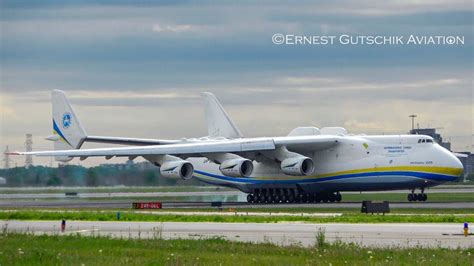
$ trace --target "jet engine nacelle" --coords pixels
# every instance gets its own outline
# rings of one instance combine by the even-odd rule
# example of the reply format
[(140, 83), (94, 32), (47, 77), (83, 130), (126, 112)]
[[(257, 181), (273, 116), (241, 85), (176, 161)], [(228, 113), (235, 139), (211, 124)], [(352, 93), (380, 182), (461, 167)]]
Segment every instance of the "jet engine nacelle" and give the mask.
[(180, 178), (184, 180), (188, 180), (188, 179), (192, 178), (194, 172), (194, 168), (192, 164), (190, 162), (186, 161), (182, 160), (184, 161), (169, 161), (162, 164), (160, 168), (160, 173), (163, 177), (170, 178)]
[(250, 176), (253, 170), (253, 164), (250, 160), (246, 159), (230, 159), (225, 161), (220, 164), (219, 169), (223, 174), (227, 176), (238, 177), (246, 177)]
[(289, 158), (282, 161), (281, 164), (281, 168), (283, 172), (287, 175), (303, 176), (307, 176), (312, 174), (314, 170), (314, 165), (313, 160), (307, 157), (292, 157), (294, 158)]

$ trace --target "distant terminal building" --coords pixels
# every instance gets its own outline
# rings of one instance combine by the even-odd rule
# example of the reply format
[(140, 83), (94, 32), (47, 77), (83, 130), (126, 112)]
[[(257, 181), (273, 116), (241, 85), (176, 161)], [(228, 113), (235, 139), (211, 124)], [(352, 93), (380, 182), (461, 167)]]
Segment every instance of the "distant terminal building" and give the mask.
[(474, 180), (474, 154), (470, 152), (459, 152), (468, 156), (466, 157), (459, 158), (464, 167), (464, 173), (465, 179), (467, 179)]
[(451, 150), (451, 143), (449, 142), (443, 142), (443, 140), (442, 136), (438, 133), (436, 132), (436, 128), (418, 128), (410, 130), (410, 134), (426, 135), (430, 136), (440, 145), (449, 150)]

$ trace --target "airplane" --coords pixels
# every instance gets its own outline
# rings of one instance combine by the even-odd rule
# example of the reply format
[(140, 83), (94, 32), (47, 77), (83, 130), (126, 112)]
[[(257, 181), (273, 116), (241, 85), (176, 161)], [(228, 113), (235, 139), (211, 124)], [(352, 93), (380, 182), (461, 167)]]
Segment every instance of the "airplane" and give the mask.
[[(359, 135), (349, 134), (343, 127), (297, 127), (286, 136), (245, 138), (214, 95), (207, 92), (201, 94), (204, 101), (204, 107), (209, 135), (205, 137), (173, 140), (131, 138), (87, 135), (64, 92), (56, 89), (52, 94), (53, 135), (46, 138), (54, 143), (54, 151), (12, 152), (8, 154), (18, 155), (54, 156), (57, 161), (66, 162), (76, 157), (82, 160), (92, 157), (104, 157), (108, 160), (114, 157), (127, 157), (132, 160), (140, 156), (158, 166), (161, 176), (168, 178), (178, 178), (186, 180), (194, 178), (209, 184), (237, 189), (247, 194), (247, 202), (252, 203), (295, 203), (340, 202), (344, 191), (383, 191), (407, 189), (411, 191), (407, 196), (408, 201), (427, 201), (424, 189), (455, 180), (462, 175), (463, 166), (455, 154), (437, 144), (432, 137), (423, 135)], [(125, 147), (80, 149), (84, 142), (89, 142), (128, 145)], [(418, 188), (421, 192), (415, 193)]]

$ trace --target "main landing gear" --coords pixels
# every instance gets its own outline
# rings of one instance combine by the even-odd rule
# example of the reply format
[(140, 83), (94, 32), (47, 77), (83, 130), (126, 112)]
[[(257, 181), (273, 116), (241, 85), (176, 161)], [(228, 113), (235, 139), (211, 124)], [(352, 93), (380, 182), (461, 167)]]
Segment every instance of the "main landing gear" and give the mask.
[(332, 202), (339, 202), (343, 199), (339, 192), (333, 193), (303, 193), (298, 191), (294, 189), (258, 189), (253, 192), (247, 195), (247, 202), (251, 203), (268, 204), (300, 203), (314, 203), (325, 202), (323, 203)]
[(427, 194), (424, 193), (424, 189), (422, 187), (421, 192), (422, 193), (417, 194), (415, 193), (415, 189), (413, 189), (411, 193), (407, 196), (408, 201), (412, 202), (415, 201), (423, 201), (423, 202), (427, 200)]

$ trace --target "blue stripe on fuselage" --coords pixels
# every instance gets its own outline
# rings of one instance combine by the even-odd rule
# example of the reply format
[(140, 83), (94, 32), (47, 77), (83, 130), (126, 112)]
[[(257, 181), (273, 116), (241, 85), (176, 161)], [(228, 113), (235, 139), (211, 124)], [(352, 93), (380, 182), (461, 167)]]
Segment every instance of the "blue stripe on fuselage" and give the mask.
[(236, 182), (256, 184), (267, 184), (271, 183), (286, 184), (302, 183), (317, 182), (332, 180), (351, 178), (362, 177), (385, 176), (407, 176), (431, 180), (436, 181), (451, 181), (456, 179), (457, 177), (453, 176), (422, 172), (402, 171), (371, 172), (353, 174), (349, 174), (329, 177), (319, 178), (296, 179), (290, 180), (265, 180), (250, 178), (236, 178), (218, 175), (213, 174), (201, 171), (195, 170), (196, 173), (215, 178), (223, 180)]

